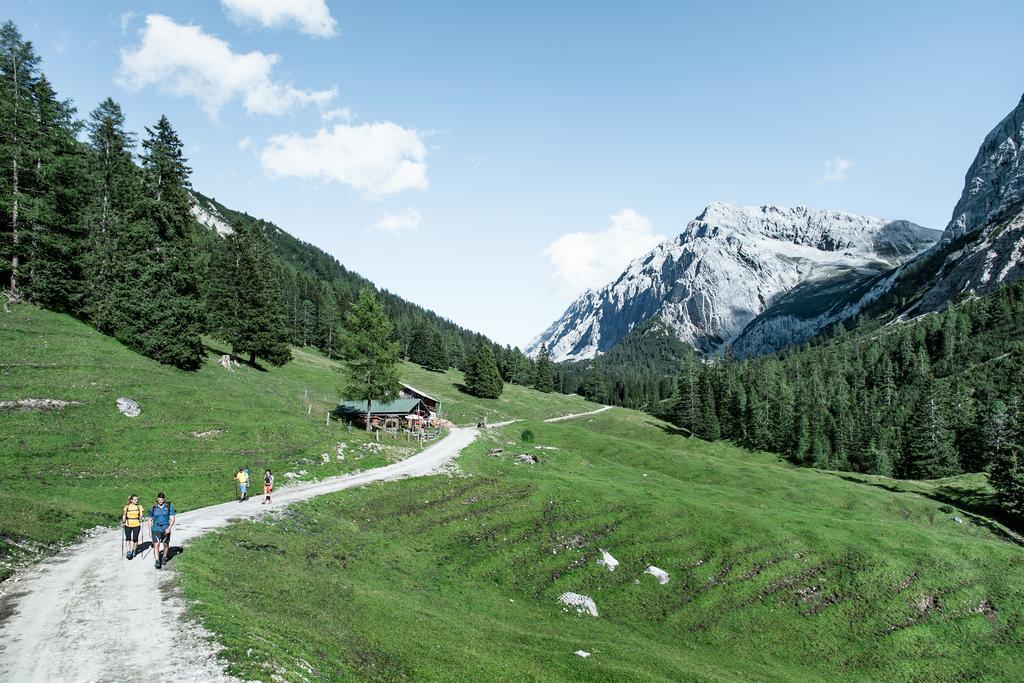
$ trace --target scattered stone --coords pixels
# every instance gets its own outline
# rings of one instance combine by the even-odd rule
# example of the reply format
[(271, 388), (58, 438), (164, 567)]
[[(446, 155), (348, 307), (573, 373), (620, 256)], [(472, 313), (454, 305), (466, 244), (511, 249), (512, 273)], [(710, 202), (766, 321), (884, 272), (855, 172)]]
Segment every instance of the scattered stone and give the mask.
[(539, 462), (538, 458), (531, 454), (526, 453), (522, 453), (515, 456), (518, 461), (523, 462), (529, 464), (535, 464)]
[(205, 431), (194, 431), (190, 432), (191, 436), (198, 438), (207, 438), (217, 436), (225, 432), (225, 429), (212, 429)]
[(321, 454), (321, 459), (323, 464), (327, 464), (331, 461), (331, 457), (330, 454), (325, 452)]
[(488, 455), (498, 455), (504, 452), (502, 448), (492, 448), (487, 451)]
[(619, 564), (619, 561), (615, 558), (605, 549), (599, 549), (603, 556), (597, 560), (598, 564), (606, 567), (611, 572), (613, 572)]
[(25, 399), (6, 401), (0, 401), (0, 410), (9, 410), (18, 409), (26, 412), (30, 411), (43, 412), (53, 410), (62, 410), (69, 406), (82, 405), (77, 401), (72, 401), (56, 399), (43, 399), (29, 398)]
[(592, 655), (589, 654), (591, 653), (582, 650), (578, 650), (574, 653), (578, 656), (582, 658), (586, 658)]
[(218, 363), (218, 365), (226, 369), (232, 370), (232, 364), (231, 356), (227, 354), (222, 354)]
[(913, 606), (921, 616), (925, 615), (933, 611), (941, 609), (941, 605), (936, 595), (924, 595), (917, 599), (913, 604)]
[(348, 447), (346, 442), (340, 442), (336, 444), (335, 451), (338, 456), (343, 456), (345, 451)]
[(652, 565), (647, 567), (644, 573), (654, 576), (662, 586), (670, 582), (669, 574), (665, 571)]
[[(590, 597), (572, 592), (566, 592), (559, 597), (559, 601), (568, 608), (570, 607), (575, 608), (578, 614), (588, 614), (594, 617), (598, 617), (598, 611), (594, 600)], [(569, 611), (567, 609), (562, 611)]]
[(988, 599), (982, 600), (971, 612), (978, 614), (982, 614), (991, 622), (995, 621), (997, 614), (995, 607)]
[(549, 446), (538, 445), (533, 447), (536, 449), (541, 450), (545, 450), (556, 451), (560, 450), (559, 448), (550, 446)]
[(141, 413), (141, 408), (139, 404), (131, 398), (125, 397), (120, 397), (116, 399), (116, 404), (119, 411), (124, 415), (128, 417), (138, 417)]
[(958, 516), (953, 515), (952, 520), (959, 524), (964, 524), (965, 520)]

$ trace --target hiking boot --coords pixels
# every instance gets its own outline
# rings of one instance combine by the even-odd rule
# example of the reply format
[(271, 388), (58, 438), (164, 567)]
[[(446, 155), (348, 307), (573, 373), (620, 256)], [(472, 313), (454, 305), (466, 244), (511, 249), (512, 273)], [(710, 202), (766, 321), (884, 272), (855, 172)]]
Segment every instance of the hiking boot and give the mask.
[(161, 569), (162, 565), (161, 559), (157, 558), (155, 562), (155, 568), (157, 569)]
[(125, 556), (126, 560), (132, 560), (134, 555), (132, 551), (128, 551)]

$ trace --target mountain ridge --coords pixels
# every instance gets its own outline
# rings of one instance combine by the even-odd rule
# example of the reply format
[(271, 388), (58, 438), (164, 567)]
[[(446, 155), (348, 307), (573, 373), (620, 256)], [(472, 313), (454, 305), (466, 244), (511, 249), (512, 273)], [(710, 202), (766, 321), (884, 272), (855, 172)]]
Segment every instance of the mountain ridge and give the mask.
[(589, 290), (569, 306), (565, 313), (527, 347), (528, 353), (537, 353), (541, 344), (547, 344), (553, 358), (559, 361), (593, 358), (597, 353), (606, 351), (638, 324), (655, 315), (664, 320), (680, 339), (705, 353), (714, 353), (731, 343), (779, 298), (801, 284), (828, 281), (830, 277), (856, 275), (857, 282), (876, 275), (908, 260), (939, 239), (940, 233), (906, 221), (895, 221), (838, 211), (812, 209), (805, 206), (785, 207), (770, 204), (741, 207), (716, 201), (705, 208), (675, 239), (660, 244), (643, 256), (633, 260), (616, 280), (597, 290)]

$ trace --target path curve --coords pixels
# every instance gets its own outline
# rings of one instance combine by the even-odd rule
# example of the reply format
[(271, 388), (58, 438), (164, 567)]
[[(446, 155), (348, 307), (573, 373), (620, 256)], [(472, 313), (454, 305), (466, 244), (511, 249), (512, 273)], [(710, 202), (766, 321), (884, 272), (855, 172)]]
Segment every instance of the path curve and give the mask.
[[(120, 530), (103, 530), (59, 555), (39, 563), (6, 584), (0, 607), (0, 616), (7, 615), (0, 630), (0, 680), (21, 683), (52, 681), (110, 682), (132, 680), (231, 682), (216, 658), (217, 646), (201, 627), (187, 624), (185, 601), (176, 594), (173, 572), (156, 571), (151, 556), (128, 562), (119, 556)], [(437, 473), (477, 437), (476, 429), (455, 428), (442, 440), (408, 459), (384, 467), (280, 489), (271, 505), (262, 505), (256, 493), (246, 504), (235, 501), (188, 511), (177, 516), (172, 545), (184, 546), (202, 534), (241, 519), (257, 517), (291, 503), (364, 484)]]

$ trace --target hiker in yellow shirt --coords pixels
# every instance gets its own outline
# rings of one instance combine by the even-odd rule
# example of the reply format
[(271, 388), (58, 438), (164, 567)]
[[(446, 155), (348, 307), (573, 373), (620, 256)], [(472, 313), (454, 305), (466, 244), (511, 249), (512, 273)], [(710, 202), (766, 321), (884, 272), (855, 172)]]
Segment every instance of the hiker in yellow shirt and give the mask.
[(124, 531), (124, 540), (127, 544), (128, 550), (124, 557), (129, 560), (133, 559), (138, 549), (139, 537), (144, 516), (143, 510), (138, 503), (138, 495), (130, 495), (128, 500), (122, 511), (121, 524)]
[(247, 491), (249, 483), (249, 472), (244, 468), (240, 468), (234, 479), (238, 482), (239, 496), (239, 503), (247, 500), (248, 496)]

